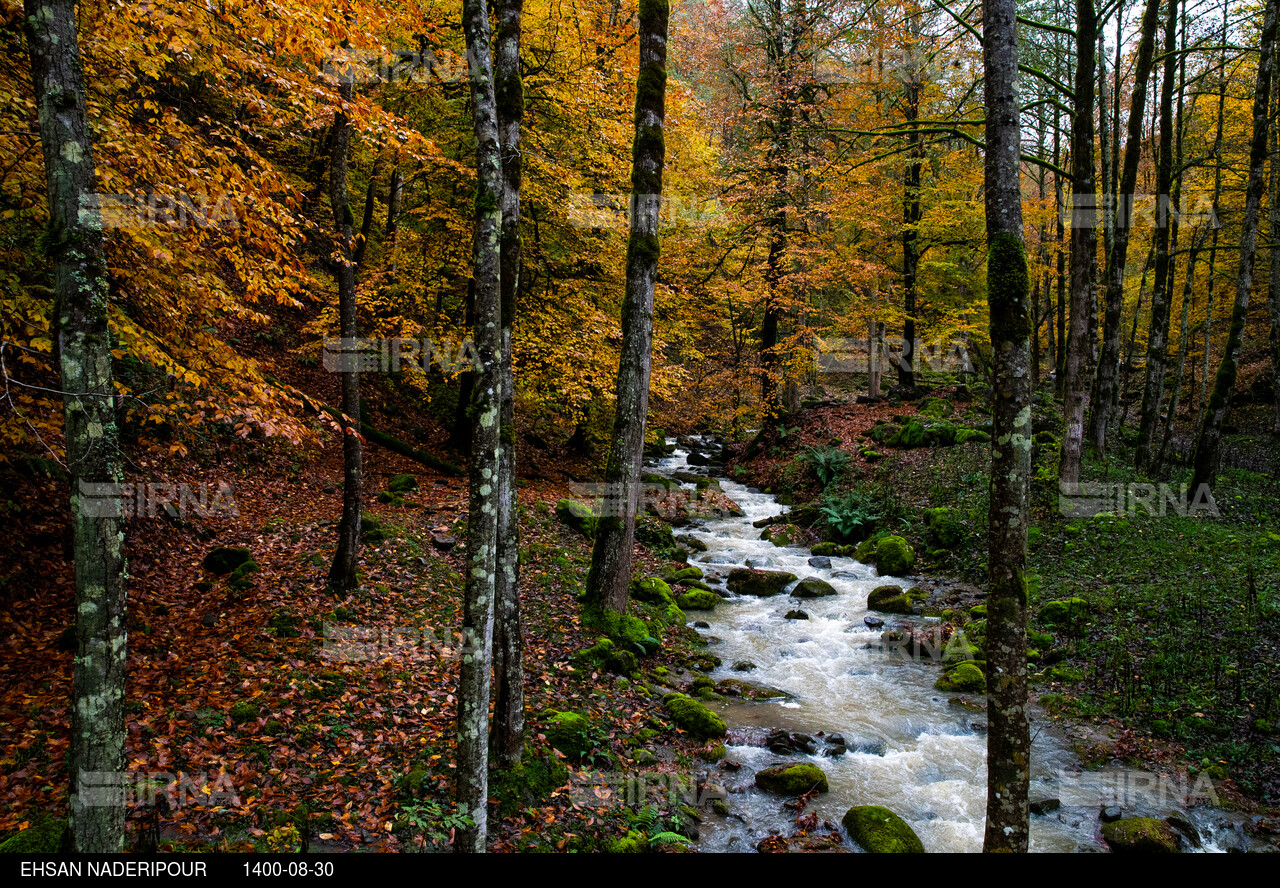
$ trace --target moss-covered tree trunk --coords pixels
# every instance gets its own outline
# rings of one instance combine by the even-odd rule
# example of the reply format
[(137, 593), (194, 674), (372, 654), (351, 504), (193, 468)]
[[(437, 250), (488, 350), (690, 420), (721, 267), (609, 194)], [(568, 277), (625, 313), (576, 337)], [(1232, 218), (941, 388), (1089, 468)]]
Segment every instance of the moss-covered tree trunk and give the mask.
[(1119, 400), (1120, 351), (1125, 271), (1129, 244), (1132, 203), (1141, 152), (1147, 87), (1154, 53), (1154, 36), (1158, 21), (1159, 0), (1148, 0), (1142, 19), (1123, 157), (1123, 164), (1117, 185), (1117, 205), (1111, 245), (1107, 258), (1102, 343), (1095, 396), (1092, 405), (1088, 438), (1099, 455), (1105, 452), (1109, 427), (1114, 426), (1114, 412)]
[(664, 136), (668, 0), (641, 0), (639, 16), (639, 67), (634, 122), (630, 237), (628, 243), (625, 294), (622, 311), (622, 344), (617, 383), (617, 410), (605, 479), (605, 509), (598, 526), (586, 587), (587, 607), (625, 612), (630, 580), (648, 404), (651, 361), (654, 289), (660, 249), (658, 233), (665, 149)]
[[(919, 262), (919, 227), (922, 211), (920, 197), (922, 165), (925, 152), (922, 138), (915, 124), (918, 119), (921, 85), (917, 78), (918, 72), (913, 70), (905, 84), (904, 111), (908, 128), (907, 143), (909, 147), (904, 173), (902, 246), (903, 252), (904, 321), (903, 325), (904, 355), (898, 366), (898, 384), (907, 389), (914, 389), (915, 383), (916, 349), (917, 278)], [(916, 15), (912, 20), (912, 30), (918, 33), (920, 19)], [(913, 54), (919, 48), (913, 47)]]
[(1160, 129), (1156, 181), (1157, 203), (1156, 255), (1144, 389), (1139, 420), (1139, 431), (1134, 462), (1139, 469), (1151, 469), (1163, 392), (1171, 309), (1171, 285), (1174, 269), (1174, 257), (1171, 249), (1173, 226), (1173, 207), (1170, 200), (1173, 179), (1174, 105), (1175, 81), (1177, 66), (1176, 46), (1178, 7), (1176, 0), (1168, 0), (1163, 49), (1165, 54), (1159, 107)]
[(1280, 440), (1280, 85), (1273, 84), (1271, 91), (1270, 152), (1271, 160), (1270, 171), (1269, 220), (1270, 239), (1268, 292), (1271, 326), (1270, 333), (1275, 409), (1273, 436)]
[(475, 298), (474, 341), (478, 363), (470, 402), (471, 440), (466, 568), (462, 633), (463, 638), (458, 693), (457, 788), (458, 812), (469, 816), (473, 823), (456, 840), (457, 851), (484, 852), (487, 838), (488, 746), (493, 630), (496, 590), (499, 497), (497, 479), (501, 462), (502, 341), (501, 242), (503, 182), (494, 81), (490, 48), (491, 34), (486, 0), (464, 0), (463, 23), (467, 50), (476, 152), (477, 180), (474, 210), (473, 271)]
[(1267, 0), (1253, 107), (1253, 131), (1250, 146), (1250, 160), (1235, 298), (1226, 345), (1206, 410), (1199, 429), (1194, 459), (1192, 490), (1199, 491), (1201, 485), (1213, 486), (1219, 468), (1222, 426), (1229, 408), (1231, 394), (1236, 381), (1253, 280), (1252, 268), (1256, 246), (1261, 201), (1265, 185), (1264, 172), (1267, 159), (1267, 133), (1270, 91), (1275, 60), (1278, 0)]
[(125, 808), (88, 797), (91, 790), (119, 780), (125, 769), (126, 589), (120, 490), (109, 487), (122, 482), (117, 423), (114, 412), (108, 278), (100, 216), (96, 207), (96, 172), (79, 49), (74, 0), (26, 0), (25, 11), (31, 74), (37, 108), (49, 205), (48, 256), (54, 271), (55, 311), (52, 324), (59, 358), (64, 402), (66, 464), (70, 474), (76, 617), (68, 774), (70, 782), (70, 842), (74, 851), (85, 853), (121, 852), (124, 844)]
[[(339, 593), (354, 591), (359, 585), (357, 570), (363, 486), (362, 471), (362, 441), (359, 433), (360, 419), (359, 367), (349, 366), (342, 373), (341, 383), (344, 479), (342, 515), (338, 527), (338, 544), (328, 578), (329, 590)], [(344, 107), (340, 107), (335, 113), (330, 142), (329, 195), (335, 226), (340, 337), (348, 347), (357, 337), (355, 293), (355, 271), (352, 219), (349, 207), (347, 178), (351, 125)], [(340, 100), (345, 103), (352, 98), (352, 79), (347, 75), (339, 87)]]
[(1030, 757), (1025, 638), (1027, 599), (1025, 573), (1029, 496), (1031, 431), (1029, 274), (1023, 240), (1020, 183), (1020, 125), (1017, 80), (1017, 30), (1015, 0), (986, 0), (983, 7), (984, 106), (986, 110), (985, 211), (988, 240), (988, 288), (994, 391), (989, 518), (989, 575), (987, 658), (988, 708), (987, 806), (984, 851), (1026, 851), (1028, 846)]
[(520, 129), (523, 116), (523, 90), (519, 58), (522, 24), (523, 0), (497, 0), (495, 58), (495, 84), (503, 180), (500, 262), (501, 268), (501, 452), (496, 490), (498, 502), (498, 524), (494, 658), (495, 703), (491, 744), (498, 767), (510, 767), (520, 761), (524, 745), (525, 725), (523, 674), (523, 648), (519, 588), (517, 493), (515, 472), (514, 377), (512, 358), (512, 328), (516, 308), (521, 258), (520, 234), (522, 165), (520, 150)]
[(1092, 380), (1090, 329), (1089, 319), (1095, 303), (1097, 233), (1096, 194), (1094, 171), (1094, 80), (1097, 27), (1093, 0), (1076, 0), (1076, 31), (1075, 110), (1071, 138), (1073, 207), (1072, 211), (1070, 285), (1070, 320), (1064, 392), (1065, 425), (1059, 476), (1063, 484), (1076, 484), (1079, 480), (1086, 397)]

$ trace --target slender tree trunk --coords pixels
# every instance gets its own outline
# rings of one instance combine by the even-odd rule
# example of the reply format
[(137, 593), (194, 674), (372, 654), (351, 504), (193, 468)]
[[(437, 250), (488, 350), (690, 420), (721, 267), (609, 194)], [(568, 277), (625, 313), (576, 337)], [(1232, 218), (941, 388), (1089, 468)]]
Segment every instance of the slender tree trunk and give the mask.
[(101, 222), (95, 203), (96, 173), (73, 0), (27, 0), (25, 25), (43, 156), (49, 211), (47, 251), (54, 273), (55, 308), (52, 324), (60, 366), (64, 405), (65, 457), (70, 477), (76, 618), (69, 757), (70, 807), (69, 850), (82, 853), (118, 853), (124, 849), (125, 805), (104, 804), (91, 796), (110, 786), (119, 787), (125, 771), (126, 601), (121, 454), (115, 414), (109, 312), (110, 293)]
[(502, 451), (497, 480), (498, 518), (494, 678), (497, 685), (492, 742), (498, 767), (509, 768), (521, 760), (524, 744), (523, 648), (519, 588), (519, 535), (515, 465), (514, 386), (512, 331), (517, 301), (521, 256), (520, 232), (522, 165), (520, 150), (520, 129), (523, 116), (523, 90), (519, 58), (522, 24), (523, 0), (497, 0), (495, 83), (503, 178), (501, 252), (502, 323), (501, 328), (501, 427)]
[(1025, 635), (1027, 600), (1025, 572), (1029, 497), (1031, 423), (1028, 363), (1030, 324), (1028, 268), (1022, 234), (1016, 4), (1013, 0), (988, 0), (983, 5), (984, 104), (986, 109), (985, 193), (988, 240), (988, 293), (993, 364), (994, 397), (989, 526), (988, 669), (988, 710), (987, 803), (984, 851), (1026, 851), (1028, 847), (1030, 756)]
[(1186, 269), (1180, 322), (1179, 355), (1163, 436), (1158, 458), (1155, 463), (1155, 470), (1158, 474), (1166, 463), (1167, 455), (1179, 406), (1183, 381), (1187, 363), (1187, 355), (1190, 340), (1189, 331), (1190, 308), (1192, 303), (1196, 261), (1198, 253), (1204, 242), (1206, 229), (1202, 228), (1194, 232)]
[[(328, 588), (337, 595), (358, 589), (357, 563), (360, 539), (362, 498), (362, 447), (360, 433), (360, 403), (359, 368), (348, 366), (342, 373), (341, 388), (344, 468), (343, 508), (338, 530), (338, 544), (328, 578)], [(348, 203), (347, 174), (351, 126), (344, 106), (336, 110), (331, 135), (331, 152), (329, 166), (329, 198), (334, 218), (339, 260), (336, 269), (338, 287), (340, 337), (345, 344), (353, 345), (358, 335), (356, 315), (352, 220)], [(347, 78), (339, 87), (341, 102), (346, 103), (352, 96), (352, 82)]]
[(1097, 401), (1091, 415), (1090, 439), (1100, 456), (1106, 450), (1108, 431), (1116, 417), (1111, 405), (1120, 403), (1120, 394), (1117, 387), (1120, 354), (1119, 350), (1124, 296), (1124, 285), (1134, 193), (1141, 150), (1147, 84), (1152, 66), (1155, 30), (1158, 22), (1159, 0), (1148, 0), (1142, 19), (1122, 169), (1118, 183), (1114, 232), (1106, 266), (1107, 273), (1102, 348), (1098, 368)]
[(477, 186), (474, 208), (473, 275), (475, 287), (474, 341), (478, 364), (471, 400), (472, 436), (469, 489), (466, 572), (462, 632), (463, 639), (458, 694), (457, 782), (458, 812), (470, 816), (472, 824), (457, 837), (457, 851), (484, 852), (487, 838), (488, 741), (492, 637), (496, 589), (499, 494), (495, 482), (501, 462), (502, 342), (501, 238), (503, 182), (487, 0), (464, 0), (463, 15), (476, 146)]
[[(1055, 358), (1055, 394), (1061, 398), (1065, 394), (1067, 358), (1066, 281), (1066, 236), (1063, 218), (1065, 205), (1063, 181), (1061, 176), (1055, 174), (1056, 227), (1058, 248), (1056, 262), (1057, 352)], [(1061, 162), (1060, 126), (1055, 126), (1054, 135), (1054, 163), (1058, 166)], [(1055, 109), (1055, 122), (1059, 121), (1058, 113)]]
[[(906, 140), (910, 147), (904, 172), (902, 245), (903, 249), (904, 322), (903, 335), (905, 353), (898, 365), (898, 384), (907, 389), (913, 389), (915, 385), (915, 355), (917, 295), (917, 278), (919, 258), (919, 225), (921, 217), (920, 186), (924, 148), (921, 136), (915, 129), (915, 122), (919, 117), (920, 84), (916, 82), (916, 72), (912, 71), (905, 87), (906, 93), (904, 103), (906, 123), (910, 129)], [(917, 17), (912, 18), (913, 23), (918, 21)]]
[(1089, 317), (1096, 300), (1094, 291), (1097, 241), (1096, 194), (1094, 171), (1094, 85), (1097, 30), (1093, 0), (1076, 0), (1076, 33), (1075, 116), (1072, 128), (1072, 189), (1073, 197), (1071, 243), (1071, 302), (1064, 409), (1065, 426), (1059, 479), (1062, 484), (1076, 484), (1079, 480), (1085, 406), (1091, 375), (1090, 360)]
[(352, 260), (354, 266), (359, 269), (363, 264), (372, 230), (375, 204), (377, 177), (380, 161), (375, 161), (366, 190), (362, 221)]
[[(1204, 339), (1204, 359), (1197, 415), (1197, 429), (1203, 418), (1203, 413), (1208, 401), (1208, 386), (1211, 365), (1212, 323), (1216, 292), (1216, 263), (1220, 230), (1218, 225), (1222, 177), (1222, 150), (1227, 80), (1225, 48), (1219, 60), (1220, 66), (1214, 156), (1215, 172), (1212, 208), (1213, 216), (1213, 228), (1209, 253), (1208, 278), (1208, 291)], [(1224, 0), (1222, 25), (1220, 33), (1222, 45), (1226, 47), (1229, 21), (1229, 2)]]
[(1163, 47), (1165, 54), (1159, 110), (1160, 128), (1157, 173), (1157, 215), (1155, 276), (1153, 287), (1146, 373), (1135, 459), (1136, 467), (1142, 470), (1151, 468), (1155, 432), (1159, 422), (1170, 318), (1170, 280), (1174, 274), (1171, 252), (1173, 206), (1170, 200), (1172, 182), (1174, 129), (1173, 110), (1177, 56), (1172, 54), (1176, 48), (1178, 5), (1174, 0), (1169, 0)]
[(1128, 403), (1121, 404), (1124, 395), (1128, 390), (1133, 364), (1137, 330), (1147, 286), (1147, 280), (1154, 257), (1155, 246), (1153, 241), (1141, 271), (1139, 289), (1136, 301), (1128, 340), (1123, 355), (1123, 373), (1120, 385), (1116, 389), (1115, 400), (1109, 409), (1112, 415), (1118, 414), (1118, 421), (1113, 425), (1117, 429), (1123, 428), (1127, 421)]
[(1280, 438), (1280, 85), (1273, 84), (1270, 135), (1270, 157), (1269, 234), (1270, 245), (1268, 293), (1271, 324), (1270, 335), (1275, 406), (1274, 437)]
[(587, 609), (626, 612), (631, 572), (649, 394), (651, 362), (654, 288), (660, 251), (658, 228), (665, 151), (664, 134), (668, 0), (642, 0), (639, 15), (639, 66), (634, 123), (630, 238), (628, 242), (626, 284), (622, 314), (623, 338), (617, 382), (617, 412), (605, 479), (607, 509), (599, 522), (586, 588)]
[(1270, 93), (1276, 46), (1277, 8), (1280, 0), (1267, 0), (1253, 108), (1253, 131), (1250, 146), (1250, 166), (1247, 185), (1236, 293), (1226, 347), (1216, 377), (1213, 390), (1199, 432), (1194, 460), (1193, 490), (1198, 492), (1203, 484), (1212, 489), (1219, 467), (1222, 426), (1229, 408), (1231, 394), (1237, 376), (1252, 283), (1252, 267), (1256, 246), (1261, 200), (1265, 186), (1264, 169), (1267, 158), (1267, 130)]

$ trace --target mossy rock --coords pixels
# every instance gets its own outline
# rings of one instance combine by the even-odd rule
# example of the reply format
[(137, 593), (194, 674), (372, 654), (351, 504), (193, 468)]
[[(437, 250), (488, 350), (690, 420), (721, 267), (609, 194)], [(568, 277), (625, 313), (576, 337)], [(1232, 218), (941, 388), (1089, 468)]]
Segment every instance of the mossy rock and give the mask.
[(901, 588), (895, 585), (882, 585), (869, 592), (867, 605), (868, 609), (885, 613), (902, 614), (913, 614), (913, 608), (910, 600)]
[(636, 617), (607, 610), (584, 616), (584, 624), (599, 631), (616, 642), (623, 649), (636, 649), (641, 653), (646, 653), (635, 646), (653, 635), (644, 621)]
[(954, 443), (957, 446), (970, 443), (985, 443), (990, 442), (990, 435), (986, 432), (981, 430), (969, 428), (959, 428), (956, 433)]
[(545, 725), (543, 731), (550, 745), (571, 758), (580, 758), (592, 749), (594, 744), (590, 736), (590, 721), (585, 717), (576, 713), (551, 710), (544, 714)]
[(1026, 635), (1028, 643), (1043, 650), (1052, 647), (1054, 643), (1054, 638), (1051, 634), (1034, 630), (1028, 629)]
[(812, 555), (817, 556), (825, 556), (829, 557), (837, 554), (838, 545), (833, 542), (823, 542), (813, 546), (811, 550)]
[(779, 547), (787, 547), (795, 544), (803, 537), (803, 531), (794, 524), (779, 524), (766, 529), (759, 538), (766, 540)]
[(849, 809), (842, 819), (842, 824), (851, 840), (870, 853), (924, 853), (923, 844), (912, 828), (901, 818), (888, 809), (880, 806), (858, 806)]
[(755, 785), (764, 791), (789, 796), (799, 796), (816, 788), (818, 792), (823, 793), (830, 791), (826, 775), (818, 766), (808, 763), (800, 763), (789, 765), (777, 765), (765, 768), (755, 775)]
[(987, 606), (983, 604), (981, 605), (975, 605), (969, 609), (969, 615), (976, 619), (981, 618), (985, 619), (988, 612)]
[(751, 701), (761, 701), (787, 699), (792, 696), (788, 693), (779, 689), (756, 683), (728, 677), (715, 683), (715, 691), (725, 697), (731, 697)]
[(723, 719), (700, 703), (681, 693), (669, 693), (663, 699), (663, 704), (677, 726), (699, 739), (706, 740), (723, 738), (727, 733), (727, 727)]
[(564, 524), (590, 538), (594, 537), (599, 521), (599, 516), (590, 506), (567, 499), (562, 499), (557, 504), (555, 510), (556, 517)]
[(953, 414), (953, 407), (951, 403), (945, 399), (934, 397), (928, 397), (920, 401), (919, 412), (923, 415), (938, 419), (947, 419)]
[(708, 548), (707, 544), (703, 541), (695, 537), (683, 536), (678, 539), (678, 544), (692, 552), (705, 552)]
[(677, 601), (678, 606), (684, 610), (708, 611), (713, 609), (720, 603), (721, 598), (713, 592), (694, 590), (682, 594)]
[(665, 580), (653, 577), (632, 581), (630, 595), (638, 601), (659, 604), (669, 604), (674, 602), (673, 592)]
[(926, 431), (924, 424), (915, 419), (910, 419), (895, 435), (885, 442), (886, 446), (901, 449), (913, 449), (925, 445)]
[(671, 571), (664, 577), (670, 582), (676, 582), (684, 580), (692, 581), (701, 580), (704, 575), (702, 570), (697, 567), (691, 566), (685, 568)]
[(258, 572), (260, 568), (256, 561), (250, 560), (243, 563), (233, 570), (228, 580), (228, 584), (231, 588), (243, 591), (252, 586), (252, 574)]
[(808, 577), (799, 581), (791, 591), (791, 595), (796, 598), (807, 599), (833, 596), (838, 595), (837, 590), (829, 583), (817, 577)]
[(581, 666), (603, 669), (614, 674), (626, 676), (633, 675), (637, 667), (637, 659), (635, 654), (629, 650), (619, 650), (613, 640), (608, 638), (601, 638), (593, 645), (579, 650), (570, 655), (570, 661)]
[(954, 424), (944, 420), (930, 422), (926, 427), (924, 434), (924, 445), (929, 446), (952, 446), (959, 430)]
[(397, 474), (391, 478), (387, 485), (387, 491), (396, 494), (401, 494), (409, 492), (414, 492), (419, 490), (419, 484), (417, 478), (411, 474)]
[(362, 514), (360, 534), (362, 542), (373, 545), (384, 542), (390, 535), (382, 520), (375, 515), (366, 512)]
[(637, 522), (635, 532), (636, 541), (645, 546), (658, 556), (674, 560), (677, 553), (683, 552), (679, 560), (686, 558), (689, 554), (680, 548), (677, 544), (670, 526), (663, 521), (655, 519), (649, 519)]
[(838, 547), (835, 554), (841, 557), (855, 557), (857, 546), (853, 544), (846, 544)]
[(1166, 821), (1154, 818), (1135, 817), (1116, 820), (1102, 825), (1102, 835), (1113, 852), (1168, 853), (1178, 853), (1179, 850), (1175, 831)]
[(400, 507), (405, 505), (405, 500), (401, 495), (385, 490), (379, 493), (377, 497), (377, 502), (384, 504)]
[(613, 840), (609, 847), (609, 852), (614, 854), (635, 853), (646, 853), (649, 849), (649, 838), (647, 834), (638, 830), (631, 830), (623, 837)]
[(216, 547), (207, 554), (202, 563), (205, 569), (216, 574), (223, 574), (230, 573), (245, 563), (251, 561), (252, 553), (248, 548), (238, 547)]
[(32, 826), (15, 834), (0, 844), (0, 853), (33, 854), (56, 854), (61, 852), (69, 837), (67, 835), (69, 825), (67, 820), (53, 820)]
[(935, 683), (934, 688), (947, 692), (976, 693), (984, 693), (986, 689), (986, 681), (983, 673), (973, 662), (963, 662), (942, 676)]
[(915, 564), (915, 554), (904, 538), (897, 536), (888, 536), (879, 541), (875, 550), (875, 565), (880, 575), (903, 576), (912, 570)]
[(698, 757), (704, 761), (713, 762), (717, 762), (723, 760), (727, 754), (727, 749), (724, 743), (719, 742), (711, 744), (698, 752)]
[(256, 720), (259, 714), (259, 707), (247, 701), (242, 701), (234, 704), (231, 708), (229, 713), (233, 722), (240, 724)]
[(271, 614), (268, 621), (268, 627), (277, 638), (295, 638), (301, 635), (299, 628), (301, 620), (298, 616), (284, 609), (278, 609)]
[(520, 763), (511, 768), (497, 768), (490, 771), (489, 798), (498, 802), (496, 812), (500, 819), (515, 816), (523, 809), (542, 804), (549, 800), (553, 791), (565, 785), (570, 777), (568, 769), (551, 755), (532, 757), (525, 756)]
[(926, 538), (935, 546), (945, 549), (951, 549), (958, 545), (965, 537), (965, 528), (954, 509), (949, 506), (926, 510), (924, 514), (924, 523), (926, 530)]
[(870, 431), (870, 436), (873, 441), (880, 444), (889, 445), (889, 442), (897, 437), (901, 431), (901, 426), (891, 423), (878, 424)]
[(729, 590), (737, 594), (767, 597), (779, 594), (791, 583), (799, 579), (796, 575), (788, 572), (760, 570), (745, 568), (735, 568), (728, 574), (727, 585)]
[(1037, 615), (1040, 622), (1050, 626), (1063, 626), (1070, 625), (1084, 619), (1088, 612), (1088, 603), (1084, 598), (1073, 597), (1069, 599), (1046, 602), (1040, 606)]

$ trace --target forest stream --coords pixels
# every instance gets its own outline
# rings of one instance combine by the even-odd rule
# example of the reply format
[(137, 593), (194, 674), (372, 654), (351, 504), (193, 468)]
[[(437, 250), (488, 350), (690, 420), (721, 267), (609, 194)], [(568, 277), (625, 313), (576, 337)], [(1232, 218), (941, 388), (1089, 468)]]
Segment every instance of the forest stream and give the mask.
[[(699, 844), (703, 851), (750, 851), (768, 834), (792, 834), (796, 813), (783, 808), (783, 799), (753, 788), (754, 772), (777, 762), (812, 762), (826, 773), (831, 791), (818, 795), (806, 810), (836, 825), (851, 805), (881, 805), (897, 813), (915, 830), (928, 852), (978, 852), (982, 848), (985, 811), (985, 699), (935, 690), (940, 666), (881, 643), (882, 629), (866, 626), (864, 616), (883, 617), (886, 628), (903, 619), (866, 610), (868, 592), (883, 584), (914, 585), (908, 579), (879, 576), (874, 567), (849, 558), (831, 557), (829, 568), (811, 566), (808, 548), (773, 546), (752, 523), (787, 511), (770, 495), (720, 477), (721, 487), (746, 515), (701, 521), (678, 532), (705, 542), (707, 550), (690, 556), (709, 584), (720, 589), (734, 567), (779, 570), (827, 581), (839, 595), (799, 600), (785, 594), (768, 597), (732, 596), (711, 613), (692, 615), (722, 663), (710, 677), (742, 679), (786, 691), (792, 698), (778, 702), (736, 703), (714, 707), (728, 725), (728, 760), (743, 765), (739, 771), (712, 770), (709, 780), (727, 787), (730, 815), (705, 819)], [(1201, 842), (1186, 841), (1187, 850), (1245, 850), (1252, 845), (1242, 829), (1245, 816), (1204, 805), (1178, 804), (1177, 792), (1195, 788), (1165, 783), (1166, 792), (1152, 791), (1149, 775), (1126, 768), (1118, 760), (1098, 771), (1083, 770), (1061, 731), (1034, 712), (1031, 799), (1058, 799), (1059, 807), (1031, 820), (1031, 850), (1042, 852), (1105, 851), (1099, 816), (1106, 805), (1120, 800), (1125, 815), (1174, 817)], [(772, 728), (815, 736), (819, 754), (776, 755), (763, 745)], [(688, 450), (680, 449), (655, 464), (657, 473), (706, 472), (687, 463)], [(847, 753), (824, 757), (828, 744), (817, 733), (842, 735)], [(799, 608), (809, 619), (785, 619), (786, 612)], [(756, 665), (749, 672), (732, 669), (742, 660)]]

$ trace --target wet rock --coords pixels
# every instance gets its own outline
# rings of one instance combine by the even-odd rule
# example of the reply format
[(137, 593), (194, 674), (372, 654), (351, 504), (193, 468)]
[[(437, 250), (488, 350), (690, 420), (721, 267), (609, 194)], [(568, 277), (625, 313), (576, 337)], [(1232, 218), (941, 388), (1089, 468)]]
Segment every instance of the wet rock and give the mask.
[(910, 600), (901, 588), (895, 585), (882, 585), (872, 590), (868, 597), (867, 609), (885, 613), (904, 614), (910, 614), (914, 611)]
[(703, 629), (710, 629), (710, 624), (705, 621), (698, 620), (694, 622), (694, 628)]
[(830, 557), (824, 556), (813, 556), (808, 559), (809, 566), (820, 569), (830, 569), (832, 565)]
[(728, 697), (733, 697), (751, 701), (775, 700), (788, 699), (791, 695), (780, 689), (739, 679), (727, 678), (715, 683), (714, 689), (716, 693)]
[(756, 774), (755, 785), (765, 791), (790, 796), (797, 796), (816, 789), (821, 793), (828, 792), (829, 786), (825, 773), (815, 765), (807, 763), (787, 765), (775, 765), (764, 769)]
[(1107, 823), (1117, 821), (1123, 816), (1122, 810), (1117, 806), (1105, 806), (1101, 809), (1099, 817), (1102, 822)]
[(737, 594), (767, 597), (779, 594), (791, 583), (798, 579), (795, 575), (787, 572), (763, 570), (748, 568), (737, 568), (730, 572), (727, 581), (728, 590)]
[(1190, 848), (1202, 848), (1202, 841), (1198, 830), (1192, 822), (1181, 812), (1175, 812), (1165, 818), (1165, 822), (1169, 824), (1178, 834), (1181, 841), (1186, 843)]
[(1030, 810), (1033, 815), (1042, 816), (1047, 814), (1052, 811), (1059, 809), (1061, 804), (1060, 799), (1047, 797), (1037, 797), (1031, 799), (1029, 803)]
[(817, 577), (808, 577), (799, 581), (792, 590), (791, 595), (796, 598), (807, 599), (833, 596), (838, 595), (837, 590), (827, 582)]
[(790, 620), (808, 620), (809, 616), (807, 613), (801, 610), (789, 610), (784, 616), (785, 619)]
[(883, 627), (885, 623), (884, 619), (868, 615), (864, 617), (864, 622), (866, 626), (873, 629), (877, 629)]
[(852, 753), (857, 754), (874, 755), (882, 758), (885, 754), (887, 748), (884, 739), (878, 739), (874, 740), (861, 740), (852, 742), (847, 744), (847, 750)]
[(1176, 831), (1165, 821), (1154, 818), (1133, 817), (1118, 819), (1104, 824), (1102, 828), (1103, 837), (1114, 852), (1163, 853), (1177, 853), (1179, 850)]
[(908, 824), (890, 810), (879, 806), (858, 806), (849, 809), (842, 819), (842, 824), (851, 840), (870, 853), (924, 853), (923, 844)]
[(754, 663), (746, 660), (740, 660), (734, 662), (731, 667), (732, 671), (743, 672), (747, 672), (755, 670), (758, 666)]

